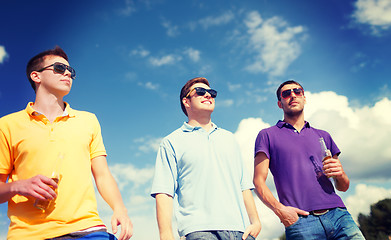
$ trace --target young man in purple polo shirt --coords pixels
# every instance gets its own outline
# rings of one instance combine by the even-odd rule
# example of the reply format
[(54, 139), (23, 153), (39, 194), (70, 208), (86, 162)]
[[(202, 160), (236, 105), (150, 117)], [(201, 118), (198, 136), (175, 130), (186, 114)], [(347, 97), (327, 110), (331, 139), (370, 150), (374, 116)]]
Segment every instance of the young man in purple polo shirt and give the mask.
[[(340, 197), (336, 194), (331, 179), (333, 179), (336, 189), (340, 191), (347, 191), (349, 187), (349, 180), (338, 158), (340, 151), (329, 134), (325, 131), (313, 128), (304, 119), (304, 106), (306, 102), (303, 87), (297, 82), (290, 80), (281, 84), (277, 90), (278, 106), (284, 111), (284, 120), (269, 128), (261, 130), (255, 142), (255, 156), (254, 183), (259, 197), (280, 219), (284, 225), (287, 239), (365, 239), (349, 213)], [(269, 167), (273, 175), (279, 200), (274, 197), (266, 184)], [(319, 141), (320, 137), (324, 139), (327, 147), (333, 157), (325, 158)]]

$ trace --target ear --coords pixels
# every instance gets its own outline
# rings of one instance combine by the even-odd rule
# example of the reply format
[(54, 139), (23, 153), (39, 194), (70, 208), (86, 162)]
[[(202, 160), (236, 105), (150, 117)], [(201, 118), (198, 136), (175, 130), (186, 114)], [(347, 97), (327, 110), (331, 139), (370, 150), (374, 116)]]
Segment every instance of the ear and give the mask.
[(279, 108), (282, 109), (282, 104), (280, 100), (277, 102)]
[(190, 107), (190, 100), (191, 102), (190, 98), (183, 98), (182, 101), (183, 105), (188, 108)]
[(30, 74), (30, 78), (36, 83), (40, 83), (41, 82), (40, 75), (38, 72), (34, 71), (33, 70)]

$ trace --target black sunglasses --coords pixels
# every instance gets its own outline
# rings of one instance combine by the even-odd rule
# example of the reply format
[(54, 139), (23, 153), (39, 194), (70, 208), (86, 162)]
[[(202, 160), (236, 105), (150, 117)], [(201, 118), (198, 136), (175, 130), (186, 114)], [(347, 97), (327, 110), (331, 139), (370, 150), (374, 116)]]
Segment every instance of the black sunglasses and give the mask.
[(71, 74), (71, 78), (74, 79), (75, 79), (76, 74), (75, 70), (71, 67), (64, 64), (63, 63), (55, 62), (55, 63), (45, 67), (39, 70), (37, 70), (37, 72), (41, 72), (41, 71), (45, 70), (50, 67), (53, 66), (53, 70), (58, 73), (63, 74), (64, 74), (67, 69)]
[(293, 89), (285, 90), (281, 92), (281, 97), (285, 99), (289, 98), (291, 95), (292, 90), (296, 96), (300, 96), (304, 95), (304, 90), (301, 88), (295, 88)]
[(197, 95), (200, 96), (204, 96), (206, 93), (207, 91), (211, 96), (212, 98), (216, 98), (217, 94), (217, 91), (212, 89), (207, 89), (200, 87), (196, 87), (190, 91), (189, 92), (186, 96), (185, 98), (187, 98), (193, 90), (195, 90)]

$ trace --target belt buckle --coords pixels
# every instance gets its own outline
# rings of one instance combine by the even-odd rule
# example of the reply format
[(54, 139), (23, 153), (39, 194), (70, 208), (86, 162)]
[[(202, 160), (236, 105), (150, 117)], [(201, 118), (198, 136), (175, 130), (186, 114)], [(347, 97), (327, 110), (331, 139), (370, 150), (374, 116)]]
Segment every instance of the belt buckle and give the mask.
[(329, 212), (329, 209), (327, 209), (321, 212), (318, 212), (312, 211), (313, 215), (316, 216), (320, 216), (325, 214)]

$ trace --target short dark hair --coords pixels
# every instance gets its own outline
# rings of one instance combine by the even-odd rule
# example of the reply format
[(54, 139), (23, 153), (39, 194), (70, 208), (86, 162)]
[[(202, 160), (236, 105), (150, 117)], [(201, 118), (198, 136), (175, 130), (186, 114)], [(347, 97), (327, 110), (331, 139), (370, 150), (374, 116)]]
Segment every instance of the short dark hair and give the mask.
[(304, 91), (304, 88), (297, 82), (293, 80), (290, 80), (283, 82), (278, 88), (276, 93), (278, 101), (282, 100), (281, 99), (281, 90), (283, 86), (290, 84), (294, 84), (299, 85)]
[(205, 78), (201, 77), (198, 77), (191, 79), (188, 81), (186, 83), (182, 88), (180, 94), (180, 102), (182, 110), (186, 116), (188, 116), (187, 113), (186, 109), (182, 101), (189, 92), (190, 91), (192, 86), (197, 83), (203, 83), (207, 85), (208, 86), (210, 86), (208, 80)]
[(29, 81), (34, 91), (36, 91), (36, 87), (35, 83), (31, 78), (30, 76), (31, 72), (36, 71), (46, 66), (42, 66), (42, 64), (45, 59), (45, 57), (50, 56), (58, 56), (63, 58), (67, 61), (68, 61), (68, 57), (64, 50), (58, 46), (55, 46), (55, 48), (44, 51), (31, 58), (27, 64), (26, 69), (26, 74)]

